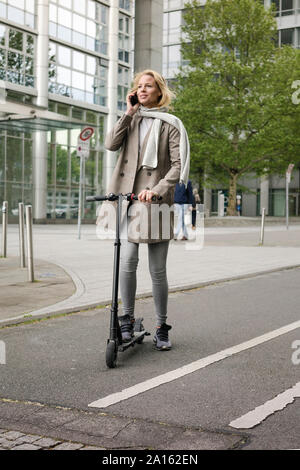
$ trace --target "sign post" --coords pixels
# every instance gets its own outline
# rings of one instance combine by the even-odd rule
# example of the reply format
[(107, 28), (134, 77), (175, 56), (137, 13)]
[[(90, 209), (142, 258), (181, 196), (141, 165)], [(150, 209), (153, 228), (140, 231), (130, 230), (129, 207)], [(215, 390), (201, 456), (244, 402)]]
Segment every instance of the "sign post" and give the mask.
[(85, 166), (85, 160), (89, 157), (90, 139), (94, 133), (94, 129), (91, 127), (85, 127), (81, 132), (78, 138), (77, 147), (77, 156), (80, 157), (80, 170), (79, 193), (78, 216), (78, 240), (81, 236), (81, 227), (82, 209), (84, 206), (82, 195), (82, 189), (84, 180)]
[(224, 197), (224, 193), (223, 195), (222, 191), (218, 191), (218, 216), (220, 217), (224, 217), (225, 213), (225, 208)]
[(294, 167), (294, 164), (289, 164), (288, 168), (286, 172), (286, 229), (288, 229), (289, 223), (289, 184), (291, 180), (291, 174)]

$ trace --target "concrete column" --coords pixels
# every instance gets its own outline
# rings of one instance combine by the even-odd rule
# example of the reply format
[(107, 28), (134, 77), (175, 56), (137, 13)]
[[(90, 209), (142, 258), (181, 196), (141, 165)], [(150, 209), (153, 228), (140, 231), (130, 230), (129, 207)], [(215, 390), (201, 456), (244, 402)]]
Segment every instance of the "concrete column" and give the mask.
[(265, 215), (268, 215), (269, 213), (269, 177), (267, 176), (265, 176), (261, 178), (260, 189), (260, 215), (262, 212), (262, 208), (265, 208)]
[[(108, 105), (109, 113), (107, 119), (107, 127), (106, 132), (112, 128), (116, 122), (118, 117), (117, 112), (118, 82), (118, 44), (119, 0), (111, 0), (110, 4), (109, 19), (109, 34), (108, 41), (109, 57), (108, 80)], [(103, 188), (106, 190), (112, 175), (113, 170), (116, 162), (116, 152), (106, 151), (104, 156), (103, 167)]]
[[(38, 32), (36, 58), (36, 84), (37, 92), (36, 105), (46, 109), (48, 108), (48, 63), (49, 37), (48, 33), (49, 17), (49, 0), (37, 0), (36, 4), (37, 12), (37, 28)], [(34, 153), (33, 176), (34, 197), (33, 214), (34, 220), (46, 219), (47, 195), (47, 157), (48, 153), (47, 144), (47, 133), (38, 131), (34, 133)]]
[(47, 133), (39, 131), (33, 134), (34, 138), (34, 143), (33, 147), (34, 155), (33, 169), (34, 203), (33, 207), (34, 211), (33, 217), (35, 221), (40, 221), (46, 218), (47, 204), (47, 156), (48, 152), (47, 141)]
[(135, 53), (134, 68), (135, 72), (138, 72), (148, 68), (153, 69), (161, 73), (162, 71), (162, 56), (163, 34), (163, 0), (144, 0), (135, 2)]
[(49, 0), (36, 0), (37, 16), (37, 28), (38, 32), (36, 58), (36, 86), (38, 93), (36, 104), (44, 108), (48, 109), (48, 67), (49, 45)]

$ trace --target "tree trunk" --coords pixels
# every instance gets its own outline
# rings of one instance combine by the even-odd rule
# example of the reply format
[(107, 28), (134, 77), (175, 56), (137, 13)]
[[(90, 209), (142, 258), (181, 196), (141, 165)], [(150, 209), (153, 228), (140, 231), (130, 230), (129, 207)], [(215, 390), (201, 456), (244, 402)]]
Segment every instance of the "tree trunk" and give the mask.
[(237, 215), (236, 206), (236, 199), (237, 179), (238, 175), (235, 173), (230, 173), (229, 193), (229, 198), (227, 210), (227, 215), (230, 216), (235, 216)]

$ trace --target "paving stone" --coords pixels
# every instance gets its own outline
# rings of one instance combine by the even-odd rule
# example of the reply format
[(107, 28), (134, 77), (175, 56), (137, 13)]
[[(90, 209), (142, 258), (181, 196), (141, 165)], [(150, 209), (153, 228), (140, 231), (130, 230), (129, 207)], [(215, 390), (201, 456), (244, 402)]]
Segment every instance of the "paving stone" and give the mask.
[(0, 437), (0, 446), (4, 448), (5, 449), (10, 449), (14, 447), (15, 446), (15, 442), (11, 440), (8, 440), (4, 438)]
[(19, 445), (13, 448), (13, 450), (40, 450), (41, 448), (41, 447), (33, 445), (34, 444), (22, 444), (20, 445)]
[(1, 436), (3, 437), (10, 440), (14, 440), (20, 437), (24, 436), (24, 433), (22, 433), (18, 431), (7, 431)]
[(85, 445), (77, 443), (66, 442), (61, 444), (60, 444), (52, 449), (55, 450), (78, 450), (80, 449)]
[(39, 446), (45, 448), (53, 447), (59, 444), (61, 444), (62, 441), (51, 439), (53, 438), (40, 438), (34, 442), (34, 444)]
[(40, 436), (34, 435), (24, 435), (15, 440), (15, 441), (17, 444), (28, 443), (32, 443), (40, 439)]

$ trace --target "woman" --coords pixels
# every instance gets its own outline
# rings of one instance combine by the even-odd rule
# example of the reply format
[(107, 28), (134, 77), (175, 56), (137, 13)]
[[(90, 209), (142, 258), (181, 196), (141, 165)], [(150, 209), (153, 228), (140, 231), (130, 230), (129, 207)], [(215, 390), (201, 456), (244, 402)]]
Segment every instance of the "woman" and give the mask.
[[(154, 338), (154, 342), (158, 350), (169, 350), (171, 346), (168, 332), (172, 327), (166, 323), (167, 317), (168, 285), (166, 271), (166, 264), (169, 242), (173, 235), (173, 215), (169, 209), (173, 203), (175, 184), (181, 179), (183, 184), (187, 182), (189, 170), (189, 143), (184, 127), (179, 119), (167, 113), (167, 107), (171, 102), (172, 94), (162, 76), (153, 70), (146, 70), (136, 75), (132, 88), (127, 97), (127, 111), (106, 136), (105, 146), (108, 150), (115, 151), (122, 148), (107, 193), (133, 193), (138, 195), (138, 201), (131, 201), (125, 208), (126, 235), (121, 245), (120, 286), (123, 314), (119, 317), (123, 342), (130, 341), (134, 333), (134, 313), (139, 243), (148, 243), (149, 268), (152, 280), (152, 288), (157, 318), (157, 327)], [(103, 224), (105, 217), (105, 204), (103, 204), (97, 222)], [(138, 101), (135, 105), (130, 101), (136, 95)]]

